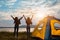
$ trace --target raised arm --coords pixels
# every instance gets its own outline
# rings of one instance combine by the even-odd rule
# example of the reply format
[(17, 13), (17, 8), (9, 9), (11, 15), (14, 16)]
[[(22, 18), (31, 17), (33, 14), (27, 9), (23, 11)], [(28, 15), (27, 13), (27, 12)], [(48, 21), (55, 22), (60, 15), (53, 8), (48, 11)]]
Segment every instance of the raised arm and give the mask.
[(13, 19), (15, 18), (11, 15), (11, 16)]
[(23, 16), (19, 19), (20, 21), (23, 17)]
[(23, 16), (26, 21), (26, 18), (23, 14)]
[(33, 17), (33, 16), (32, 14), (31, 21)]

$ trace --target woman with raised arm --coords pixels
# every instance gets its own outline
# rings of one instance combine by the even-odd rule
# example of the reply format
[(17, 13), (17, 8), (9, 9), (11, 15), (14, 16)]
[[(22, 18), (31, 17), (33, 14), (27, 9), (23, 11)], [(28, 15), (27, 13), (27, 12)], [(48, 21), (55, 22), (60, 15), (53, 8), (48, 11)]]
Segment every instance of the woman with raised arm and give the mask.
[(27, 18), (23, 15), (25, 19), (27, 25), (26, 29), (27, 31), (27, 40), (29, 40), (30, 34), (30, 27), (32, 23), (32, 21), (33, 15), (32, 18), (28, 17)]
[(19, 20), (18, 17), (16, 17), (14, 18), (11, 14), (12, 19), (13, 18), (15, 26), (14, 29), (14, 37), (16, 37), (17, 36), (18, 38), (18, 32), (19, 28), (19, 24), (21, 24), (20, 20), (24, 17), (22, 16)]

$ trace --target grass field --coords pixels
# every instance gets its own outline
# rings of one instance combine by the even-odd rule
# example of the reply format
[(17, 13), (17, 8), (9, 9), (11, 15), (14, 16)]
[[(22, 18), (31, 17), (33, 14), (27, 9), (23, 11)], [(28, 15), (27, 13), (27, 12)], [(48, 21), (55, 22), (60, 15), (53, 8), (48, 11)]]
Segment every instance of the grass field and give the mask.
[[(19, 34), (18, 39), (13, 36), (13, 32), (0, 32), (0, 40), (27, 40), (27, 36), (26, 32), (19, 32)], [(30, 38), (30, 40), (35, 40), (31, 38)]]
[[(13, 32), (0, 32), (0, 40), (27, 40), (27, 33), (25, 32), (19, 32), (18, 39), (13, 36)], [(39, 39), (30, 37), (29, 40), (43, 40), (39, 38), (37, 38)], [(52, 40), (60, 40), (60, 37), (54, 36), (56, 38), (49, 39)]]

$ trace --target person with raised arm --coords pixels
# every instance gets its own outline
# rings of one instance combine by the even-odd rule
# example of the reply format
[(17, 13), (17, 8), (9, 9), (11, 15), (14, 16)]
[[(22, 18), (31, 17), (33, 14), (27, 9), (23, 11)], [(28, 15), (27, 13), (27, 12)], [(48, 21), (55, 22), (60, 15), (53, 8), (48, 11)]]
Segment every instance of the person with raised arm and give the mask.
[(14, 23), (14, 37), (18, 37), (18, 36), (19, 24), (21, 24), (20, 20), (24, 17), (22, 16), (19, 20), (18, 17), (16, 17), (14, 18), (11, 14), (12, 19), (13, 17)]
[(32, 23), (32, 21), (33, 15), (32, 18), (28, 17), (27, 18), (23, 15), (27, 25), (26, 29), (27, 31), (27, 40), (29, 40), (30, 34), (30, 27)]

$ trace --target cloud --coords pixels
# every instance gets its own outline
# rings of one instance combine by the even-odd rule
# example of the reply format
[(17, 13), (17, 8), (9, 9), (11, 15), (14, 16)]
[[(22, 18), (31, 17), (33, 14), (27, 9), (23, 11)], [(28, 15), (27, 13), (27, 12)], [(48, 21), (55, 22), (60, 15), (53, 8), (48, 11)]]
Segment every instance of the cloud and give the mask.
[(57, 0), (4, 0), (6, 1), (2, 0), (0, 5), (3, 5), (0, 10), (5, 11), (16, 11), (14, 10), (19, 9), (30, 8), (41, 7), (41, 6), (50, 7), (54, 6), (57, 2)]
[(6, 1), (6, 4), (4, 4), (8, 6), (11, 5), (15, 5), (13, 4), (17, 1), (15, 0), (10, 0)]
[[(0, 0), (0, 22), (2, 20), (4, 21), (4, 20), (7, 20), (6, 22), (6, 24), (9, 23), (7, 22), (8, 20), (12, 20), (12, 18), (10, 17), (10, 15), (13, 15), (15, 17), (15, 16), (18, 16), (20, 18), (24, 14), (25, 16), (31, 16), (31, 14), (37, 14), (37, 13), (40, 13), (40, 11), (43, 12), (44, 11), (44, 12), (47, 12), (46, 14), (52, 15), (58, 18), (60, 18), (60, 0)], [(37, 19), (34, 18), (34, 20), (36, 20), (37, 23)], [(3, 22), (1, 22), (3, 24)], [(45, 10), (45, 11), (44, 10)], [(45, 13), (44, 13), (45, 14)], [(6, 26), (6, 25), (5, 26)]]
[(3, 6), (1, 5), (0, 5), (1, 8)]
[(9, 20), (0, 20), (0, 27), (13, 27), (14, 25), (13, 26), (13, 21)]
[(21, 5), (23, 8), (26, 7), (39, 7), (45, 5), (46, 7), (50, 7), (55, 5), (57, 2), (57, 0), (35, 0), (31, 1), (21, 1)]
[(12, 6), (16, 5), (15, 4), (17, 0), (0, 0), (0, 5), (3, 5), (0, 7), (0, 11), (9, 11), (11, 9), (16, 8)]

